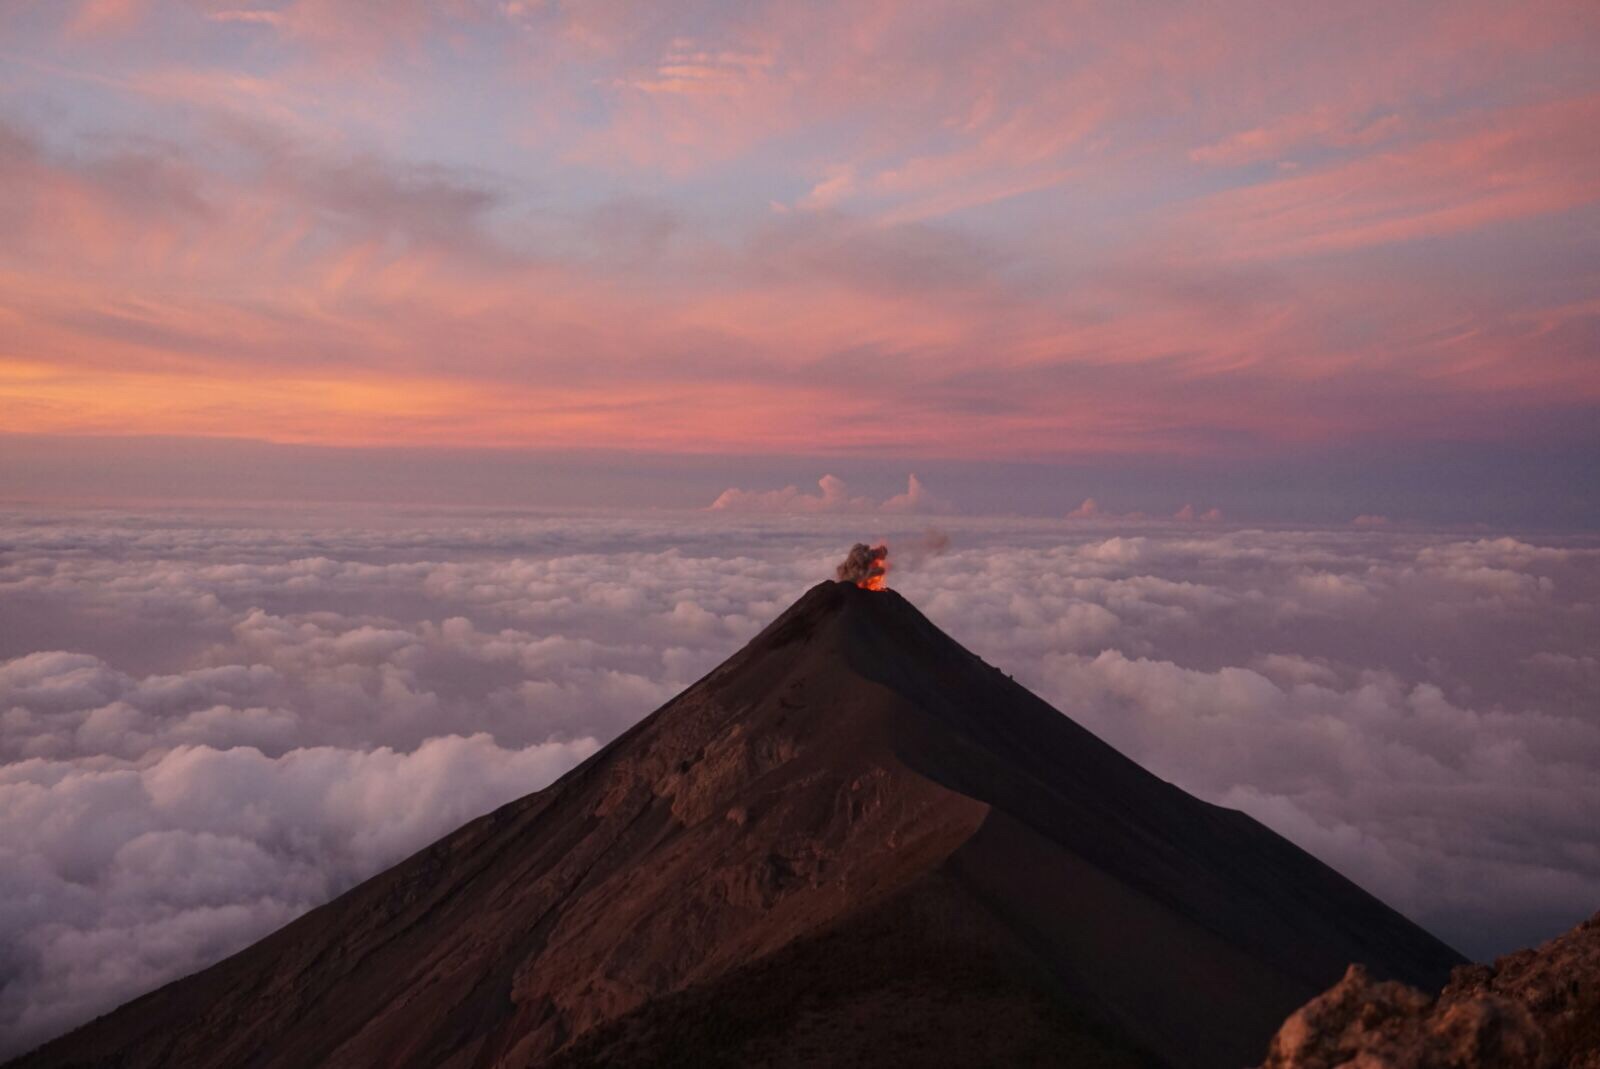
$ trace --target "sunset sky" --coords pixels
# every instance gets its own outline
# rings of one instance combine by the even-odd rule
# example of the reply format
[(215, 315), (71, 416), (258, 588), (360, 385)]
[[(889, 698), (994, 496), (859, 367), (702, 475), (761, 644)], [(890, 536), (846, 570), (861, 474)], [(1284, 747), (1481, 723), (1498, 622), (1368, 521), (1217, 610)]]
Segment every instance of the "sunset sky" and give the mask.
[(13, 0), (0, 11), (0, 497), (398, 496), (406, 492), (491, 503), (706, 504), (728, 485), (768, 492), (837, 472), (885, 498), (914, 470), (963, 510), (1062, 513), (1090, 495), (1124, 510), (1222, 504), (1230, 514), (1600, 525), (1591, 479), (1600, 450), (1600, 9), (1591, 2), (1100, 4), (670, 4), (309, 0), (249, 7), (204, 0)]

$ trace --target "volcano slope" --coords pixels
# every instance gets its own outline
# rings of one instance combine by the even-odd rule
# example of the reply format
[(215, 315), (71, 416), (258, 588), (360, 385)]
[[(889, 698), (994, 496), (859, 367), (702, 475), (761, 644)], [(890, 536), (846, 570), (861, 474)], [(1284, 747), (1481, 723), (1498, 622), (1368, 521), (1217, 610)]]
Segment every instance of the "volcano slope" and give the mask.
[(1360, 962), (1373, 974), (1437, 990), (1459, 955), (1321, 863), (1244, 815), (1204, 803), (1149, 774), (948, 637), (898, 594), (829, 581), (812, 589), (732, 658), (552, 786), (484, 816), (220, 964), (154, 991), (20, 1059), (16, 1066), (441, 1067), (624, 1065), (1025, 1065), (1235, 1067), (1256, 1061), (1284, 1016)]

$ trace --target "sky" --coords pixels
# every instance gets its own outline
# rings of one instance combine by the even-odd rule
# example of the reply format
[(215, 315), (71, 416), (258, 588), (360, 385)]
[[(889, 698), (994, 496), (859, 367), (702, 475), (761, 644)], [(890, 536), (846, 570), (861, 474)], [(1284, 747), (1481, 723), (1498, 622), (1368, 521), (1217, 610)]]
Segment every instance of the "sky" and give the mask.
[(1376, 522), (1322, 529), (1248, 528), (1204, 517), (1136, 523), (1105, 508), (1075, 519), (928, 518), (890, 497), (836, 515), (822, 500), (866, 496), (838, 485), (789, 495), (734, 494), (717, 511), (561, 514), (454, 508), (0, 509), (0, 1057), (229, 954), (483, 812), (545, 785), (722, 661), (837, 563), (853, 540), (869, 531), (890, 539), (890, 583), (955, 638), (1155, 773), (1205, 799), (1254, 815), (1476, 959), (1538, 942), (1593, 914), (1600, 897), (1600, 537), (1429, 532)]
[(1200, 492), (1235, 517), (1332, 523), (1375, 512), (1418, 521), (1593, 529), (1600, 523), (1592, 473), (1600, 459), (1600, 10), (1587, 0), (1304, 3), (626, 3), (459, 0), (300, 0), (252, 6), (206, 0), (15, 0), (0, 7), (0, 497), (13, 500), (416, 499), (462, 504), (702, 507), (730, 485), (767, 493), (833, 473), (887, 495), (914, 470), (965, 511), (1061, 515), (1090, 495), (1124, 509), (1170, 514)]

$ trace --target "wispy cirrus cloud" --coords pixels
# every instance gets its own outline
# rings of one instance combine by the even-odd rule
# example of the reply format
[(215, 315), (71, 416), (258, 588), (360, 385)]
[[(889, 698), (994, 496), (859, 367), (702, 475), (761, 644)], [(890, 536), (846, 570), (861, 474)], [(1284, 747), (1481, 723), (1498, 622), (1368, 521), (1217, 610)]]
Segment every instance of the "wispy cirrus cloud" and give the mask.
[(1460, 133), (1446, 133), (1421, 143), (1222, 193), (1196, 205), (1195, 222), (1227, 252), (1246, 257), (1274, 258), (1397, 243), (1482, 228), (1531, 216), (1556, 213), (1600, 202), (1600, 149), (1589, 139), (1572, 135), (1600, 120), (1600, 94), (1509, 109), (1484, 119), (1475, 115)]

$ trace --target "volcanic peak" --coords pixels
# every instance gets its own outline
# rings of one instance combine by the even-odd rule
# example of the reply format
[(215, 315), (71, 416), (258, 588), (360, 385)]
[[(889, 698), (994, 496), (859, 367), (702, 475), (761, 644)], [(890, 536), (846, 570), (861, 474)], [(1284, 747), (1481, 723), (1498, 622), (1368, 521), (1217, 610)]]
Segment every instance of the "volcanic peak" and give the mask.
[(1360, 961), (1376, 974), (1436, 988), (1460, 956), (1316, 860), (1244, 815), (1204, 803), (1155, 777), (959, 645), (896, 592), (828, 581), (813, 587), (734, 656), (553, 785), (479, 819), (222, 963), (143, 997), (22, 1059), (19, 1066), (386, 1066), (467, 1069), (606, 1064), (759, 1064), (1045, 1064), (1231, 1068), (1257, 1059), (1282, 1018)]

